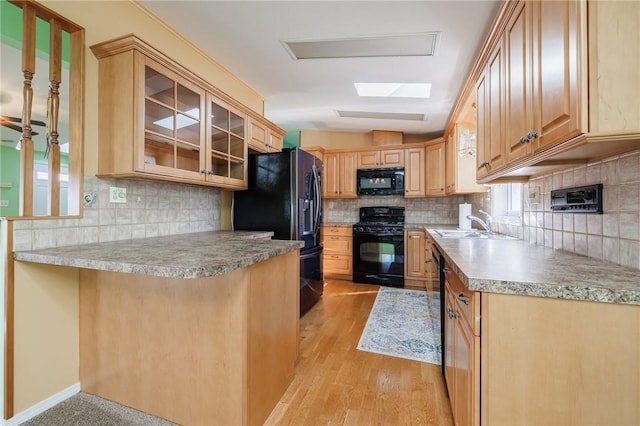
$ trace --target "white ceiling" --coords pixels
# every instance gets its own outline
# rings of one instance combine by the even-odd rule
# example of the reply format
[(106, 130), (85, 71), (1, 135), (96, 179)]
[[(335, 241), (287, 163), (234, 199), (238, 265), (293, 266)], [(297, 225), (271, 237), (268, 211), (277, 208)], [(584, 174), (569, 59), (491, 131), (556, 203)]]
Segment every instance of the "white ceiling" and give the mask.
[[(142, 0), (141, 4), (265, 97), (265, 116), (295, 136), (300, 129), (365, 132), (375, 129), (403, 131), (407, 134), (441, 135), (499, 5), (500, 1), (471, 0), (467, 1), (172, 1)], [(431, 57), (392, 57), (294, 60), (283, 46), (283, 42), (423, 33), (434, 31), (441, 32), (437, 54)], [(425, 99), (358, 98), (353, 82), (432, 83), (431, 98)], [(345, 118), (339, 117), (336, 110), (426, 114), (423, 121)]]

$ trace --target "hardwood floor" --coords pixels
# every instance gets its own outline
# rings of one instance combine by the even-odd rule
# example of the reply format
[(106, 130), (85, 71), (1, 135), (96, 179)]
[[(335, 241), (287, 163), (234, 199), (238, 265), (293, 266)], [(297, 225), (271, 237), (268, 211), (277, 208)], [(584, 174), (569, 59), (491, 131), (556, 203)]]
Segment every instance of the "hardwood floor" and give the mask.
[(348, 281), (326, 280), (324, 294), (320, 302), (301, 318), (301, 334), (300, 353), (293, 381), (265, 424), (272, 425), (419, 425), (449, 426), (453, 424), (451, 412), (439, 366), (431, 364), (360, 351), (356, 348), (378, 290), (378, 286), (357, 284)]

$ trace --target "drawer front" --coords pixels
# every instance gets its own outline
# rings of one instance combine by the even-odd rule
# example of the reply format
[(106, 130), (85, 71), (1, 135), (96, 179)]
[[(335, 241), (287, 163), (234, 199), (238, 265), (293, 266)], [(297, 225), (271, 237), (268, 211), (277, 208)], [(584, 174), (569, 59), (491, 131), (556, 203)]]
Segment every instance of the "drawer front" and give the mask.
[(470, 290), (466, 287), (448, 264), (446, 264), (448, 272), (445, 273), (445, 277), (449, 285), (455, 299), (456, 311), (467, 323), (474, 335), (479, 336), (480, 330), (480, 313), (479, 304), (480, 298), (478, 293)]
[(323, 241), (324, 252), (328, 254), (337, 254), (352, 255), (352, 237), (348, 236), (328, 235), (329, 236), (324, 236)]
[(343, 255), (325, 254), (323, 257), (323, 265), (325, 274), (343, 274), (348, 275), (352, 274), (352, 256)]
[(333, 235), (348, 236), (352, 236), (352, 226), (323, 226), (321, 229), (321, 233), (324, 237)]

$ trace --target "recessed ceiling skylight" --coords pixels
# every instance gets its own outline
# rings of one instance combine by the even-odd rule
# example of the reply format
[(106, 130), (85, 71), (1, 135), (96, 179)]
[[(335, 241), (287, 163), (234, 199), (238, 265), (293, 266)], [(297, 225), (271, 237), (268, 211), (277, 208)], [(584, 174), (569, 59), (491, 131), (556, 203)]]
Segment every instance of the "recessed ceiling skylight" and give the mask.
[(348, 58), (367, 57), (389, 57), (412, 56), (433, 56), (437, 53), (437, 49), (440, 32), (427, 32), (412, 34), (359, 37), (341, 39), (296, 41), (282, 42), (285, 47), (294, 59)]
[(412, 98), (429, 98), (430, 94), (431, 84), (427, 83), (422, 84), (420, 83), (353, 83), (359, 96), (378, 97), (389, 97)]

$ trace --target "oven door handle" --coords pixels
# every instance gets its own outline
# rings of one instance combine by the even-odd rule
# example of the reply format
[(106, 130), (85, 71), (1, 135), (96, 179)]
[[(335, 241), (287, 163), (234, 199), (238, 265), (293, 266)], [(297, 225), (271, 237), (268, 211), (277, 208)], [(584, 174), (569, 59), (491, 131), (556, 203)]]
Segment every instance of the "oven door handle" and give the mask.
[(384, 237), (403, 237), (403, 234), (388, 234), (384, 233), (364, 232), (357, 231), (352, 235), (357, 236), (363, 236)]

